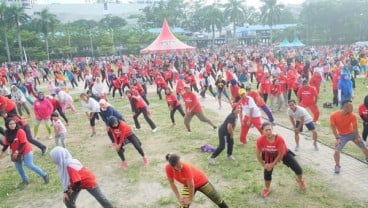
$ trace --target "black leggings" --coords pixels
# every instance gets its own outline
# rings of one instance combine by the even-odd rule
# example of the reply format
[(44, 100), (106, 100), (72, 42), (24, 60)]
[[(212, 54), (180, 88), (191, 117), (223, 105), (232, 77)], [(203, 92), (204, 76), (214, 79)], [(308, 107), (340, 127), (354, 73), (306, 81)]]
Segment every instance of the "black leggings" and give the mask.
[(99, 119), (98, 113), (94, 112), (89, 113), (93, 115), (92, 116), (90, 119), (90, 125), (91, 127), (95, 126), (95, 122), (96, 118), (98, 121)]
[(24, 126), (23, 127), (24, 132), (25, 130), (26, 137), (29, 142), (37, 147), (42, 151), (46, 149), (46, 146), (37, 140), (34, 139), (31, 132), (30, 126), (28, 124)]
[(233, 138), (230, 138), (230, 135), (223, 131), (222, 132), (219, 128), (218, 136), (219, 134), (219, 145), (213, 153), (212, 152), (211, 158), (215, 158), (223, 151), (225, 147), (225, 143), (227, 143), (227, 155), (230, 156), (232, 155), (234, 142)]
[(363, 123), (363, 126), (362, 139), (365, 141), (367, 141), (368, 131), (368, 123), (364, 123), (366, 124)]
[[(137, 136), (133, 133), (131, 135), (125, 138), (125, 140), (127, 140), (131, 143), (132, 143), (135, 148), (143, 158), (144, 156), (144, 152), (141, 146), (141, 143)], [(123, 144), (118, 152), (118, 154), (122, 161), (125, 161), (124, 151), (125, 151), (123, 147), (124, 146)], [(126, 143), (125, 141), (124, 143)]]
[[(210, 182), (206, 182), (206, 183), (198, 188), (195, 189), (195, 193), (197, 191), (199, 191), (205, 195), (212, 201), (221, 208), (229, 208), (223, 199), (215, 189), (211, 183)], [(188, 187), (184, 186), (182, 192), (182, 196), (188, 196), (189, 194), (189, 192)], [(181, 208), (189, 208), (189, 206), (183, 206), (182, 204)]]
[(149, 116), (148, 113), (147, 109), (147, 108), (145, 107), (137, 109), (137, 111), (133, 117), (136, 129), (140, 129), (140, 124), (138, 120), (139, 115), (142, 113), (143, 113), (145, 119), (150, 126), (152, 130), (156, 128), (156, 126)]
[[(298, 163), (294, 158), (294, 156), (289, 149), (286, 154), (283, 158), (282, 160), (284, 164), (290, 168), (294, 171), (296, 175), (302, 175), (302, 169)], [(272, 174), (273, 168), (271, 171), (267, 171), (265, 168), (264, 173), (264, 180), (267, 181), (271, 181), (272, 179)]]
[(185, 114), (183, 110), (181, 105), (177, 105), (179, 106), (175, 106), (170, 112), (170, 117), (173, 124), (175, 124), (174, 113), (175, 115), (176, 110), (178, 110), (180, 114), (181, 114), (184, 118)]
[(68, 119), (67, 119), (65, 114), (62, 110), (61, 106), (60, 105), (54, 110), (58, 111), (59, 115), (63, 118), (66, 123), (68, 123)]

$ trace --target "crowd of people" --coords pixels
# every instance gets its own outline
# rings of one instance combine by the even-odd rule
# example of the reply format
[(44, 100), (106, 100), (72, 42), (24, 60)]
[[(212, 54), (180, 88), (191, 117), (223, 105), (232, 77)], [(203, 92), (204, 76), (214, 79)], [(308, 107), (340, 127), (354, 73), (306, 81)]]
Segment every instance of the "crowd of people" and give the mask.
[[(262, 197), (269, 196), (273, 169), (281, 161), (295, 172), (297, 181), (301, 189), (305, 189), (306, 185), (302, 176), (302, 169), (285, 143), (283, 136), (273, 132), (273, 126), (277, 124), (276, 112), (284, 111), (289, 118), (294, 133), (295, 143), (294, 151), (299, 151), (299, 138), (304, 126), (312, 133), (314, 150), (319, 151), (317, 129), (320, 122), (320, 107), (318, 103), (320, 91), (330, 91), (332, 96), (331, 102), (325, 102), (323, 107), (338, 108), (330, 117), (332, 132), (336, 139), (334, 173), (340, 173), (340, 153), (347, 141), (354, 141), (363, 151), (368, 161), (368, 150), (365, 143), (368, 135), (368, 94), (357, 110), (364, 126), (361, 134), (358, 129), (358, 120), (353, 111), (354, 88), (366, 86), (357, 86), (355, 80), (358, 74), (363, 74), (365, 83), (367, 77), (368, 49), (348, 46), (335, 46), (274, 51), (268, 48), (254, 47), (236, 48), (223, 47), (216, 50), (206, 50), (193, 54), (189, 54), (107, 57), (91, 61), (77, 59), (73, 60), (50, 61), (45, 63), (32, 62), (22, 65), (9, 63), (3, 64), (0, 70), (0, 115), (5, 119), (5, 127), (0, 130), (3, 135), (1, 156), (10, 148), (10, 155), (22, 180), (20, 187), (27, 185), (29, 180), (23, 169), (23, 163), (42, 177), (45, 183), (49, 182), (49, 175), (33, 163), (32, 143), (41, 150), (41, 155), (45, 155), (48, 147), (40, 142), (38, 131), (41, 122), (45, 123), (48, 139), (52, 138), (52, 126), (54, 131), (55, 147), (50, 154), (58, 169), (64, 189), (64, 201), (67, 207), (75, 207), (75, 201), (81, 189), (86, 189), (105, 207), (113, 207), (96, 185), (95, 178), (80, 162), (72, 158), (67, 148), (66, 138), (70, 122), (67, 117), (68, 108), (74, 113), (80, 110), (85, 112), (91, 128), (91, 138), (96, 136), (96, 120), (102, 119), (111, 143), (121, 160), (118, 167), (125, 168), (128, 164), (124, 154), (126, 144), (131, 143), (143, 159), (143, 164), (148, 166), (149, 160), (136, 133), (141, 127), (138, 115), (142, 114), (154, 134), (160, 127), (160, 123), (154, 121), (149, 107), (152, 94), (148, 94), (148, 89), (154, 86), (159, 102), (166, 103), (170, 113), (167, 119), (173, 126), (178, 123), (174, 115), (178, 111), (189, 135), (193, 130), (190, 124), (194, 116), (210, 125), (214, 130), (218, 130), (219, 145), (207, 160), (210, 165), (216, 165), (216, 157), (227, 147), (227, 159), (234, 160), (233, 153), (236, 124), (240, 124), (239, 144), (245, 145), (248, 141), (248, 133), (251, 127), (255, 127), (259, 134), (256, 147), (256, 157), (264, 169), (265, 188), (261, 192)], [(193, 165), (181, 162), (179, 154), (167, 154), (166, 174), (172, 189), (182, 207), (189, 207), (197, 190), (203, 193), (220, 207), (228, 207), (209, 181), (204, 173)], [(218, 110), (224, 110), (223, 105), (231, 105), (232, 110), (219, 127), (205, 115), (201, 105), (201, 100), (209, 96), (217, 100)], [(116, 89), (121, 99), (126, 99), (129, 103), (134, 116), (127, 118), (108, 102), (115, 99)], [(83, 109), (76, 109), (69, 91), (80, 86), (84, 92), (79, 95)], [(33, 135), (26, 119), (35, 118)], [(174, 180), (184, 185), (183, 193), (179, 193)], [(40, 91), (40, 76), (48, 92)], [(330, 81), (333, 89), (327, 89), (325, 84)], [(129, 118), (133, 121), (135, 129), (129, 125)], [(261, 116), (265, 112), (267, 123)]]

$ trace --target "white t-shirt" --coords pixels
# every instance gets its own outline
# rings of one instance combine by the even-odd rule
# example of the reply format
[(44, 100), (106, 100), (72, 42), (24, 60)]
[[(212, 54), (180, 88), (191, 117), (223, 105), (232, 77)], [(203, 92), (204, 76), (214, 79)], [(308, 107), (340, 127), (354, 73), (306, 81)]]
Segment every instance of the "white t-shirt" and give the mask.
[(89, 111), (90, 112), (100, 112), (100, 106), (98, 102), (94, 99), (90, 97), (88, 100), (88, 102), (86, 102), (82, 100), (81, 104), (82, 104), (83, 109), (87, 112)]
[(302, 116), (303, 118), (304, 116), (304, 124), (307, 124), (313, 121), (312, 117), (311, 116), (304, 107), (298, 106), (297, 105), (295, 113), (294, 111), (292, 111), (289, 107), (287, 111), (287, 112), (289, 116), (293, 117), (295, 121), (300, 121)]
[(245, 116), (245, 115), (249, 117), (250, 113), (250, 110), (253, 109), (253, 111), (252, 118), (261, 117), (261, 113), (259, 109), (255, 103), (253, 98), (249, 96), (245, 96), (248, 98), (248, 104), (243, 104), (245, 103), (239, 102), (242, 104), (242, 108), (243, 116)]

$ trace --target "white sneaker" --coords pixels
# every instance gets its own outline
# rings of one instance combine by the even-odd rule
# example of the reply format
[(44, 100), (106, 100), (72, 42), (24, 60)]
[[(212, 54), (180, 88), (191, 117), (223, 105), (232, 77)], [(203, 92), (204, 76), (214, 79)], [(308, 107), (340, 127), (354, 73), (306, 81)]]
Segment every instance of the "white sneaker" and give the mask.
[(299, 146), (295, 146), (294, 150), (296, 153), (299, 149)]
[(208, 160), (208, 164), (211, 165), (216, 165), (216, 162), (214, 158), (209, 157)]
[(158, 130), (157, 127), (153, 129), (152, 130), (153, 134), (154, 133)]
[(229, 160), (235, 161), (236, 160), (235, 157), (234, 157), (231, 155), (226, 158)]
[(315, 152), (316, 151), (320, 150), (319, 149), (317, 144), (313, 144)]

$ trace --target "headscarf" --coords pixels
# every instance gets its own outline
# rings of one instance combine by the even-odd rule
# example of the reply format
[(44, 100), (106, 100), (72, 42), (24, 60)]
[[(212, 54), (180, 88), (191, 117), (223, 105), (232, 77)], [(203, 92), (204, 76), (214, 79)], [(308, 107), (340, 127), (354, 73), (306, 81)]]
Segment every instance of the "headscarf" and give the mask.
[(19, 128), (18, 124), (17, 123), (15, 129), (13, 129), (13, 130), (9, 128), (9, 123), (12, 121), (16, 122), (15, 121), (13, 118), (9, 117), (5, 120), (5, 124), (6, 130), (5, 135), (8, 142), (8, 143), (12, 143), (16, 137), (17, 132)]
[[(43, 101), (45, 98), (45, 96), (44, 92), (38, 92), (37, 97), (38, 100)], [(43, 96), (43, 98), (40, 97)]]
[(67, 149), (59, 146), (57, 146), (51, 150), (50, 155), (53, 161), (57, 166), (59, 175), (60, 176), (63, 189), (63, 191), (67, 191), (70, 183), (70, 179), (69, 175), (67, 171), (67, 167), (73, 168), (74, 169), (78, 171), (82, 169), (83, 165), (77, 160), (72, 158), (72, 156)]

